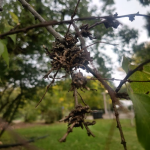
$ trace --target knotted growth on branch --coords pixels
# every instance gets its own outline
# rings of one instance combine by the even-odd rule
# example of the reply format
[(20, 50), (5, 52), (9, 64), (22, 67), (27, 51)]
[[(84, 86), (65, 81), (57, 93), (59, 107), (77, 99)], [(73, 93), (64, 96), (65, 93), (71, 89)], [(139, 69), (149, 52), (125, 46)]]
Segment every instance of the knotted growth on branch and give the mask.
[(72, 132), (74, 127), (81, 127), (83, 129), (85, 127), (87, 131), (88, 136), (92, 136), (95, 137), (93, 133), (92, 133), (88, 127), (88, 126), (93, 125), (96, 123), (95, 121), (91, 122), (85, 122), (85, 115), (86, 113), (90, 113), (91, 111), (90, 109), (89, 111), (89, 106), (86, 106), (78, 105), (69, 113), (70, 114), (63, 119), (59, 121), (63, 121), (68, 123), (68, 128), (66, 134), (58, 141), (63, 142), (65, 142), (67, 137), (70, 132)]

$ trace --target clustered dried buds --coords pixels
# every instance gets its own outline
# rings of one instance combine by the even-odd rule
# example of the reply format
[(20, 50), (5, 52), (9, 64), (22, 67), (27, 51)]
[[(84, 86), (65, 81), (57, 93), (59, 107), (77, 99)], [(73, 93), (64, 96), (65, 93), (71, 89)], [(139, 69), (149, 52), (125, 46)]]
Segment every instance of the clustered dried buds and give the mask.
[(82, 90), (82, 88), (87, 90), (91, 90), (86, 86), (87, 82), (86, 76), (85, 78), (81, 72), (77, 72), (79, 73), (74, 73), (72, 76), (72, 81), (71, 86), (72, 86), (70, 90), (72, 91), (74, 88), (80, 89), (79, 88)]
[(71, 111), (68, 116), (67, 116), (63, 119), (59, 121), (69, 122), (68, 123), (68, 128), (67, 133), (58, 141), (63, 142), (65, 142), (67, 137), (69, 133), (73, 131), (73, 127), (81, 127), (83, 130), (83, 127), (85, 127), (87, 131), (88, 136), (92, 135), (94, 138), (94, 134), (89, 130), (88, 126), (93, 125), (96, 123), (95, 121), (91, 122), (87, 122), (83, 121), (85, 120), (85, 115), (86, 113), (90, 113), (91, 111), (89, 110), (89, 106), (87, 106), (77, 105), (74, 110)]
[[(85, 65), (86, 66), (90, 63), (88, 62), (93, 60), (92, 59), (90, 56), (90, 52), (87, 52), (87, 50), (81, 49), (76, 45), (76, 44), (78, 40), (70, 34), (69, 34), (65, 37), (65, 41), (66, 42), (62, 43), (57, 39), (56, 40), (53, 44), (51, 51), (45, 50), (47, 51), (47, 55), (52, 59), (51, 64), (53, 68), (51, 69), (56, 70), (63, 68), (66, 72), (67, 73), (69, 73), (73, 68), (78, 69), (76, 68), (81, 68), (85, 69)], [(47, 73), (44, 77), (48, 77)]]
[(87, 38), (88, 36), (92, 41), (93, 38), (91, 33), (90, 33), (88, 24), (84, 24), (86, 25), (83, 25), (80, 27), (81, 31), (82, 32), (80, 32), (83, 37)]

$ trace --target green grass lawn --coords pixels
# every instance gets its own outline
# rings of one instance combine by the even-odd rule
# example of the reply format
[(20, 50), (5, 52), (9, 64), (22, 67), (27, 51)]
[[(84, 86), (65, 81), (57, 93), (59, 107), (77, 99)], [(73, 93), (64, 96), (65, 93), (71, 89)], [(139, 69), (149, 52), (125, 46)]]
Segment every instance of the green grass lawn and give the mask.
[[(112, 120), (107, 120), (99, 119), (101, 120), (96, 120), (97, 123), (93, 126), (90, 127), (91, 131), (94, 133), (95, 137), (88, 137), (85, 129), (78, 128), (74, 128), (73, 132), (69, 134), (65, 143), (60, 143), (59, 140), (66, 132), (67, 128), (67, 124), (63, 123), (57, 123), (47, 126), (38, 126), (26, 128), (18, 129), (16, 129), (17, 132), (28, 139), (32, 137), (38, 137), (43, 136), (49, 134), (47, 138), (39, 140), (34, 143), (40, 150), (106, 150), (106, 146), (108, 146), (109, 145), (110, 149), (108, 150), (123, 150), (123, 146), (120, 143), (120, 137), (118, 129), (115, 127), (113, 131), (114, 131), (110, 145), (106, 143), (108, 136), (109, 131), (112, 124)], [(131, 120), (121, 120), (122, 126), (125, 136), (127, 142), (127, 146), (128, 150), (144, 150), (141, 146), (137, 139), (135, 127), (131, 126), (130, 121)], [(3, 143), (8, 142), (8, 135), (4, 134), (2, 141)]]

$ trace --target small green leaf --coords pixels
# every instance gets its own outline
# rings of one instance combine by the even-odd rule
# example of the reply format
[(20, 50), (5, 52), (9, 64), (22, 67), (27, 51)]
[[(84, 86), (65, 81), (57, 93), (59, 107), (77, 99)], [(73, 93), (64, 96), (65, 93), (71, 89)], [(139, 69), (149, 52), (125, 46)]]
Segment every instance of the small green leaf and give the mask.
[(3, 52), (7, 49), (6, 44), (7, 46), (7, 41), (5, 40), (0, 40), (0, 56), (1, 56)]
[(4, 51), (5, 47), (5, 43), (4, 45), (3, 40), (0, 40), (0, 57)]
[[(7, 32), (14, 28), (14, 27), (9, 25), (7, 21), (5, 21), (3, 22), (4, 26), (4, 32)], [(14, 35), (8, 35), (12, 40), (14, 43), (15, 45), (16, 41), (16, 34), (12, 34)]]
[[(150, 65), (148, 64), (144, 66), (133, 74), (131, 76), (129, 79), (132, 81), (149, 81), (150, 79)], [(133, 88), (134, 93), (139, 93), (144, 94), (148, 92), (149, 90), (150, 92), (150, 82), (132, 82), (130, 83), (132, 90)], [(134, 69), (138, 66), (136, 65), (131, 65), (129, 66), (132, 70)]]
[(148, 64), (142, 67), (144, 68), (143, 71), (143, 72), (150, 76), (150, 64)]
[(135, 94), (131, 92), (131, 91), (130, 89), (129, 95), (132, 100), (134, 108), (135, 114), (136, 127), (137, 133), (138, 138), (140, 142), (145, 149), (145, 150), (149, 150), (150, 148), (150, 141), (149, 143), (150, 135), (150, 97), (148, 95), (144, 94)]
[(18, 18), (13, 12), (9, 12), (12, 18), (13, 22), (14, 22), (18, 24), (19, 24), (19, 22)]
[[(131, 82), (130, 84), (134, 92), (135, 93), (139, 93), (144, 94), (148, 91), (150, 91), (150, 82)], [(148, 81), (150, 76), (150, 75), (147, 74), (142, 71), (136, 71), (129, 79), (133, 81)]]
[(130, 61), (130, 59), (124, 56), (123, 57), (122, 67), (125, 72), (128, 73), (129, 69)]
[(9, 25), (7, 21), (5, 21), (7, 20), (3, 21), (4, 27), (4, 32), (8, 32), (9, 31), (13, 28), (15, 28), (13, 26)]
[(8, 66), (9, 66), (9, 58), (7, 48), (6, 46), (7, 42), (6, 40), (0, 40), (0, 52), (3, 52), (1, 53), (0, 53), (0, 57), (2, 55), (3, 58)]
[(7, 48), (6, 49), (3, 53), (2, 56), (9, 68), (9, 57), (8, 53)]
[(12, 34), (14, 35), (9, 35), (9, 36), (12, 40), (14, 43), (15, 45), (16, 41), (16, 34)]

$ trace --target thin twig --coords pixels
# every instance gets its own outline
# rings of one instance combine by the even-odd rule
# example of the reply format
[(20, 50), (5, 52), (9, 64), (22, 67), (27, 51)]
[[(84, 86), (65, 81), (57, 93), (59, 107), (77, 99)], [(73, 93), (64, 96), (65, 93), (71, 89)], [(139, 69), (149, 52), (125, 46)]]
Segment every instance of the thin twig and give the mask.
[(91, 29), (98, 25), (102, 24), (106, 21), (104, 19), (103, 21), (97, 22), (89, 27), (88, 28), (89, 31)]
[(114, 17), (116, 18), (120, 18), (133, 16), (137, 16), (150, 17), (149, 15), (141, 14), (140, 15), (137, 11), (137, 13), (125, 15), (119, 16)]
[[(114, 80), (118, 81), (122, 81), (122, 79), (109, 78), (101, 78), (104, 80), (110, 80), (114, 81)], [(87, 80), (99, 80), (96, 78), (90, 77), (92, 78), (87, 78)]]
[(74, 93), (75, 103), (75, 107), (78, 106), (78, 99), (77, 94), (77, 90), (78, 89), (74, 88)]
[(122, 86), (127, 80), (130, 76), (141, 68), (148, 63), (150, 63), (150, 59), (148, 59), (148, 60), (144, 62), (138, 66), (133, 70), (129, 71), (126, 76), (120, 83), (116, 89), (115, 92), (118, 92), (121, 88)]
[(85, 123), (87, 122), (83, 122), (84, 125), (87, 131), (88, 136), (92, 135), (94, 138), (95, 136), (90, 130), (88, 127), (89, 126)]
[(34, 142), (38, 140), (43, 139), (49, 136), (50, 135), (47, 135), (39, 137), (35, 138), (32, 138), (29, 140), (22, 142), (11, 144), (6, 144), (0, 145), (0, 149), (3, 148), (8, 148), (12, 147), (23, 146), (28, 143)]
[(70, 29), (71, 24), (73, 21), (73, 19), (76, 14), (78, 6), (80, 2), (80, 0), (78, 0), (77, 4), (73, 13), (71, 17), (71, 23), (70, 23), (67, 31), (65, 37), (65, 39)]
[(90, 20), (97, 20), (102, 19), (113, 18), (111, 17), (116, 18), (122, 18), (126, 17), (135, 16), (133, 15), (137, 16), (150, 17), (150, 15), (148, 15), (133, 13), (135, 14), (131, 14), (119, 16), (112, 16), (114, 15), (106, 16), (90, 16), (88, 17), (76, 18), (72, 20), (77, 21)]
[(54, 75), (54, 77), (50, 84), (48, 85), (44, 94), (41, 99), (35, 107), (37, 107), (41, 102), (45, 96), (50, 86), (54, 83), (55, 79), (56, 76), (59, 70), (59, 68)]
[[(28, 26), (28, 27), (16, 30), (11, 30), (5, 33), (1, 34), (0, 33), (0, 38), (2, 38), (8, 35), (10, 35), (22, 32), (26, 32), (30, 30), (30, 29), (42, 27), (46, 27), (49, 32), (56, 35), (53, 37), (57, 38), (57, 36), (60, 40), (61, 41), (63, 40), (60, 36), (55, 30), (54, 34), (53, 31), (54, 29), (49, 25), (55, 25), (66, 24), (70, 24), (74, 21), (92, 20), (98, 20), (96, 19), (106, 18), (104, 19), (108, 18), (112, 17), (112, 16), (108, 16), (94, 17), (96, 16), (89, 17), (79, 18), (68, 20), (59, 21), (59, 22), (54, 20), (50, 21), (47, 21), (47, 22), (43, 19), (41, 17), (25, 0), (19, 0), (25, 8), (26, 7), (28, 6), (30, 8), (28, 8), (31, 13), (36, 17), (40, 19), (39, 20), (43, 23), (41, 23), (34, 25)], [(113, 16), (113, 18), (117, 18), (128, 17), (135, 15), (135, 16), (139, 16), (150, 17), (150, 16), (141, 14), (130, 14), (128, 15), (119, 16), (115, 17)], [(107, 21), (105, 20), (98, 22), (88, 28), (89, 29), (91, 29), (96, 26), (100, 24), (102, 24)], [(52, 31), (50, 30), (53, 29)], [(24, 4), (25, 2), (25, 6)]]
[(70, 132), (72, 132), (73, 128), (74, 127), (76, 123), (74, 121), (73, 125), (72, 123), (70, 127), (69, 125), (67, 132), (59, 141), (61, 142), (65, 142), (67, 137)]
[(98, 41), (96, 42), (95, 42), (83, 48), (83, 49), (86, 48), (87, 48), (95, 44), (99, 43), (103, 43), (115, 46), (119, 44), (113, 44), (106, 42)]
[(51, 68), (47, 74), (46, 72), (46, 76), (45, 74), (43, 78), (48, 78), (48, 75), (55, 69), (53, 68), (52, 69)]
[(77, 92), (81, 99), (84, 104), (87, 105), (78, 91)]
[[(125, 81), (130, 83), (133, 82), (150, 82), (150, 80), (132, 80), (128, 79), (128, 80)], [(113, 80), (120, 81), (124, 81), (122, 79), (108, 78), (103, 78), (101, 79), (106, 80), (115, 81)], [(87, 80), (99, 80), (96, 78), (87, 78)]]

